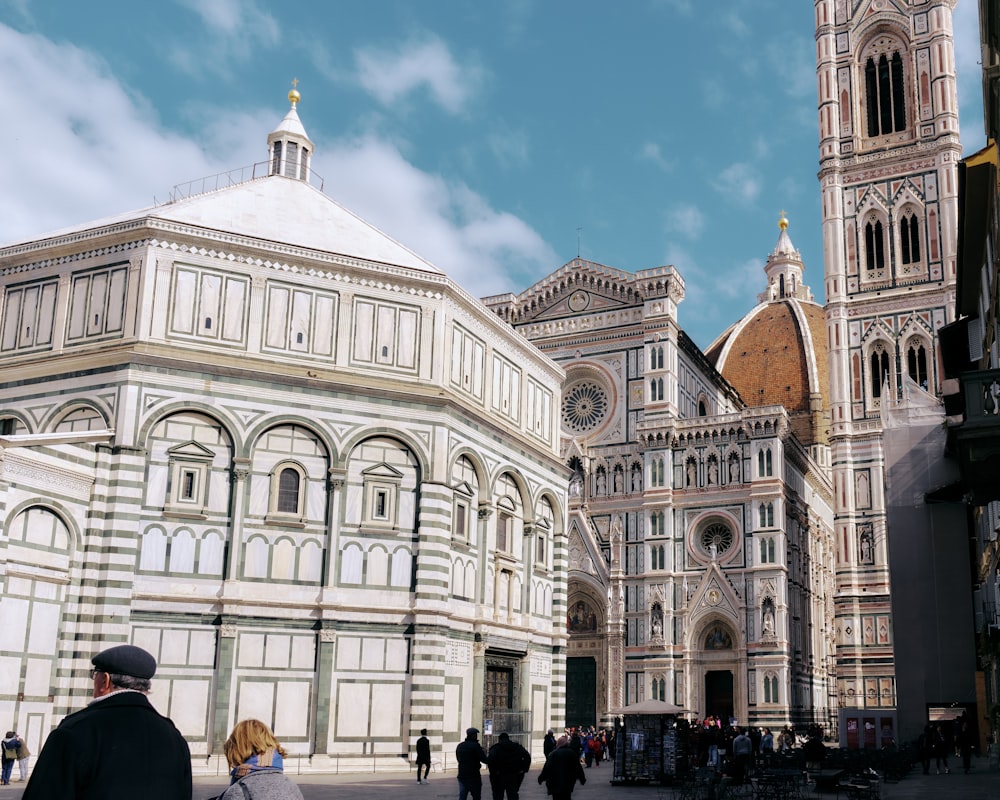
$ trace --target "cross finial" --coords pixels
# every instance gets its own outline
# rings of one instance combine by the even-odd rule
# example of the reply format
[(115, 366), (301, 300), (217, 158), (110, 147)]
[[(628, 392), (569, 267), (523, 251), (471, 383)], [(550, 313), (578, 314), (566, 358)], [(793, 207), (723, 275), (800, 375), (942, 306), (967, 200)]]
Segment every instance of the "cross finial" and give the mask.
[(299, 93), (296, 88), (299, 81), (297, 77), (293, 79), (292, 84), (293, 87), (288, 94), (288, 98), (293, 108), (299, 101), (301, 97), (300, 93)]

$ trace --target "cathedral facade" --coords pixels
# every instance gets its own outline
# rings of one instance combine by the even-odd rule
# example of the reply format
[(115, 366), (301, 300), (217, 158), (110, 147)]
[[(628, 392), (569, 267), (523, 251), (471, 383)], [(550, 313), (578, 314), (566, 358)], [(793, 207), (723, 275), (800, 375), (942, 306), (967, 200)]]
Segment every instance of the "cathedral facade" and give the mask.
[(826, 621), (832, 618), (834, 597), (833, 511), (823, 410), (826, 390), (822, 311), (802, 281), (804, 268), (782, 222), (778, 244), (767, 260), (766, 285), (758, 306), (703, 354), (681, 330), (676, 313), (685, 293), (683, 279), (671, 266), (631, 273), (576, 259), (520, 295), (487, 298), (487, 304), (566, 370), (562, 407), (563, 453), (573, 473), (569, 496), (569, 571), (567, 677), (567, 723), (591, 725), (607, 720), (620, 708), (653, 698), (693, 712), (773, 727), (790, 722), (835, 725), (833, 634)]

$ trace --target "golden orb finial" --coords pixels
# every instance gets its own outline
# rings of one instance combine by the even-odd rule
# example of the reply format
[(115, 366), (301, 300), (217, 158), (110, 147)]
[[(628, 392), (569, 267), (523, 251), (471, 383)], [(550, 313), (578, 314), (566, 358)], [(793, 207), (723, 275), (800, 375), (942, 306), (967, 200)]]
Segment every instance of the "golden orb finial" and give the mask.
[(301, 96), (295, 87), (296, 87), (299, 81), (298, 78), (294, 78), (292, 82), (292, 88), (288, 94), (288, 98), (293, 107), (299, 102)]
[(784, 232), (787, 228), (789, 223), (786, 217), (784, 210), (780, 212), (779, 226), (780, 230)]

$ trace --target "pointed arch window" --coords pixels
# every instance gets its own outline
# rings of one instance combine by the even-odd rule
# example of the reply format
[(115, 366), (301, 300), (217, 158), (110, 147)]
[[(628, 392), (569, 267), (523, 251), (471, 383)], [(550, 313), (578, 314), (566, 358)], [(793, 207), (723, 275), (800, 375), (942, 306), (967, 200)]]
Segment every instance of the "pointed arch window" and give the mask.
[(901, 258), (903, 264), (919, 263), (921, 255), (918, 220), (916, 214), (903, 214), (900, 223), (900, 240)]
[(880, 341), (872, 349), (870, 356), (871, 386), (871, 393), (873, 398), (877, 399), (881, 398), (882, 387), (888, 378), (889, 374), (889, 358), (884, 346)]
[(910, 378), (919, 385), (922, 389), (927, 390), (928, 386), (927, 353), (923, 342), (918, 338), (912, 338), (907, 345), (907, 371)]
[(885, 266), (885, 246), (884, 227), (881, 220), (876, 219), (867, 221), (865, 228), (865, 244), (866, 266), (869, 271), (883, 270)]
[(906, 126), (904, 78), (902, 57), (897, 50), (890, 57), (885, 53), (867, 58), (865, 66), (865, 77), (867, 124), (868, 136), (874, 137), (904, 130)]
[(758, 475), (761, 477), (773, 476), (773, 462), (771, 448), (765, 447), (758, 452)]

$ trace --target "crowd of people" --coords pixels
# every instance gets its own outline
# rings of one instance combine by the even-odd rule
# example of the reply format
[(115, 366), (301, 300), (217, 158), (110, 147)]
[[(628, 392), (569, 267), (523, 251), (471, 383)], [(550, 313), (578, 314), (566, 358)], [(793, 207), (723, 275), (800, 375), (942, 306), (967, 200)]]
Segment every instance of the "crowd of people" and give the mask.
[(961, 758), (964, 773), (968, 774), (971, 768), (971, 758), (977, 744), (975, 733), (964, 715), (954, 720), (946, 720), (927, 724), (918, 740), (917, 747), (924, 775), (929, 774), (932, 759), (935, 764), (936, 774), (951, 773), (948, 759), (950, 754)]
[(717, 717), (710, 716), (690, 723), (689, 732), (689, 755), (691, 768), (707, 767), (732, 775), (738, 783), (758, 769), (766, 769), (773, 765), (776, 756), (789, 753), (794, 749), (801, 749), (808, 768), (820, 769), (826, 753), (821, 726), (811, 725), (804, 736), (797, 732), (794, 725), (785, 725), (775, 734), (770, 728), (757, 726), (739, 727)]

